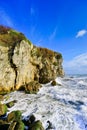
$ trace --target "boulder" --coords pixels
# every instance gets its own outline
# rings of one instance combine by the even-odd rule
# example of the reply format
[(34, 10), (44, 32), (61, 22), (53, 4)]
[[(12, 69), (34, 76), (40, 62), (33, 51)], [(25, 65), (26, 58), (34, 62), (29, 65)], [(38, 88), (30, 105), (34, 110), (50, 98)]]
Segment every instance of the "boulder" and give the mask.
[(15, 130), (15, 128), (17, 124), (17, 122), (12, 122), (9, 127), (8, 130)]
[(7, 110), (7, 106), (5, 104), (1, 104), (0, 102), (0, 116), (2, 116), (6, 114)]
[(0, 130), (27, 130), (25, 129), (29, 130), (27, 129), (32, 130), (44, 130), (43, 126), (40, 120), (35, 121), (37, 120), (36, 119), (34, 115), (31, 115), (27, 117), (22, 117), (22, 115), (21, 111), (18, 110), (10, 112), (7, 116), (7, 113), (5, 112), (6, 115), (1, 114), (0, 119)]
[(12, 101), (11, 101), (6, 104), (8, 108), (10, 108), (14, 106), (14, 104), (18, 101), (14, 100)]
[(23, 122), (21, 121), (17, 121), (19, 122), (12, 122), (9, 127), (8, 130), (24, 130), (25, 128), (25, 126)]
[(40, 122), (39, 120), (31, 124), (29, 129), (32, 130), (44, 130), (44, 128), (41, 122), (41, 120)]
[(42, 86), (40, 85), (42, 84), (38, 83), (38, 81), (33, 81), (29, 82), (27, 85), (26, 83), (25, 92), (31, 94), (36, 94)]
[(8, 114), (7, 119), (8, 122), (18, 121), (22, 118), (22, 114), (21, 111), (17, 110), (18, 111), (12, 111), (12, 112)]
[(54, 79), (51, 83), (52, 86), (56, 86), (57, 84), (55, 80)]
[(22, 120), (25, 125), (25, 126), (30, 127), (31, 124), (35, 122), (36, 119), (34, 115), (29, 115), (31, 116), (25, 117), (28, 119), (23, 118), (25, 119), (22, 119)]
[(31, 115), (29, 119), (29, 121), (31, 124), (35, 122), (35, 116), (33, 115)]
[(48, 122), (48, 128), (47, 126), (46, 130), (56, 129), (54, 128), (53, 128), (52, 124), (48, 119), (47, 124)]

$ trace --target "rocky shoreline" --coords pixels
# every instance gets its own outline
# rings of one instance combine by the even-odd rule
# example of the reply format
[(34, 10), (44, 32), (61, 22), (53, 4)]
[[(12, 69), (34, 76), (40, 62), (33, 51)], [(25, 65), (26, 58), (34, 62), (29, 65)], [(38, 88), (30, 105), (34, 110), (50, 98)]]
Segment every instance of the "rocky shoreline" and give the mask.
[[(60, 77), (64, 76), (64, 72), (62, 67), (62, 63), (63, 59), (61, 54), (57, 52), (55, 52), (46, 48), (37, 47), (30, 42), (23, 34), (12, 29), (8, 27), (0, 26), (0, 130), (44, 130), (43, 126), (40, 120), (36, 120), (34, 115), (30, 115), (27, 117), (22, 117), (22, 115), (21, 111), (18, 110), (8, 113), (8, 108), (11, 108), (16, 102), (16, 100), (10, 102), (6, 104), (2, 104), (2, 99), (3, 101), (4, 96), (1, 96), (14, 91), (25, 91), (25, 93), (30, 94), (37, 94), (37, 93), (42, 86), (42, 84), (45, 84), (53, 80), (52, 85), (54, 86), (56, 85), (55, 78), (59, 76)], [(49, 121), (48, 124), (49, 124), (47, 129), (51, 128), (51, 124)]]
[[(7, 100), (9, 97), (6, 95), (0, 95), (0, 130), (45, 130), (40, 120), (36, 120), (35, 116), (33, 114), (31, 115), (25, 116), (27, 117), (23, 116), (22, 117), (22, 112), (19, 110), (11, 111), (10, 114), (8, 109), (13, 107), (15, 104), (16, 102), (17, 104), (17, 100), (14, 100), (3, 104), (2, 102), (5, 100)], [(48, 122), (48, 127), (45, 129), (48, 130), (52, 128), (52, 127), (51, 123), (48, 119), (47, 124)], [(52, 87), (53, 86), (59, 85), (54, 79), (51, 83)], [(22, 87), (19, 92), (24, 91)], [(30, 91), (26, 91), (25, 89), (25, 93), (30, 93)]]
[(7, 104), (1, 104), (0, 102), (0, 130), (44, 130), (44, 129), (40, 120), (36, 120), (34, 115), (31, 115), (27, 117), (22, 117), (22, 115), (21, 111), (18, 110), (14, 111), (10, 112), (12, 113), (7, 114), (8, 107), (12, 107), (14, 105), (15, 101), (12, 101)]

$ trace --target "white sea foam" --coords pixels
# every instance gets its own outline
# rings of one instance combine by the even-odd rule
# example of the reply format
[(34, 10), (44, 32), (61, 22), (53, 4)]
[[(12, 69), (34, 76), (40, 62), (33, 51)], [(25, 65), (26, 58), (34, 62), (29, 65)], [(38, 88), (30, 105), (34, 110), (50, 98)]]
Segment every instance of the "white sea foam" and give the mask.
[(47, 128), (49, 124), (46, 122), (49, 121), (52, 125), (52, 126), (51, 130), (87, 130), (87, 78), (86, 76), (84, 77), (73, 77), (57, 78), (56, 81), (59, 85), (53, 86), (51, 86), (50, 82), (49, 84), (43, 85), (43, 86), (38, 93), (39, 94), (26, 94), (23, 92), (13, 92), (9, 94), (10, 98), (5, 100), (4, 102), (6, 103), (15, 99), (17, 102), (13, 107), (9, 109), (9, 112), (15, 110), (21, 110), (23, 114), (23, 116), (27, 116), (33, 114), (34, 114), (37, 120), (41, 120), (45, 129)]

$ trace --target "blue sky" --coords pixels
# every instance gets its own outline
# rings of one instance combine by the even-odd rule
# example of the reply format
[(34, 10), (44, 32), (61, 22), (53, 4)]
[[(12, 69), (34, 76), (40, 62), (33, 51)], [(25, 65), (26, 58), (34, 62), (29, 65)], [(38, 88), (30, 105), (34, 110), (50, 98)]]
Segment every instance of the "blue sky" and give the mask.
[(25, 34), (30, 41), (34, 44), (38, 46), (46, 47), (52, 50), (57, 51), (62, 53), (64, 61), (63, 64), (65, 71), (65, 73), (87, 73), (87, 23), (87, 0), (13, 0), (15, 1), (7, 0), (0, 0), (0, 24), (6, 25), (11, 27)]

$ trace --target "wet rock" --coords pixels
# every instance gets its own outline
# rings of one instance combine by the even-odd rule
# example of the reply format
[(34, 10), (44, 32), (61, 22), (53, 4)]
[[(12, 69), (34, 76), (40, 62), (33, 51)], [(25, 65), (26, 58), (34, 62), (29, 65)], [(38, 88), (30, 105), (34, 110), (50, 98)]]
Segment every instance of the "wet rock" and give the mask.
[(16, 125), (15, 130), (24, 130), (25, 126), (23, 122), (22, 121), (18, 121)]
[(0, 120), (0, 125), (8, 124), (8, 121), (7, 123), (6, 118), (5, 120), (1, 119)]
[(0, 119), (0, 130), (7, 130), (9, 126), (9, 124), (6, 120), (6, 119), (7, 118), (3, 119), (4, 118)]
[(52, 123), (49, 121), (47, 121), (48, 125), (49, 126), (45, 129), (48, 130), (53, 129)]
[(5, 115), (7, 111), (7, 106), (4, 104), (0, 104), (0, 116)]
[(44, 130), (44, 127), (43, 127), (41, 122), (39, 120), (35, 122), (30, 125), (29, 130)]
[(18, 111), (12, 111), (12, 112), (8, 114), (7, 119), (8, 122), (17, 121), (19, 121), (20, 120), (22, 115), (21, 111), (17, 110)]
[(10, 108), (14, 106), (14, 104), (18, 101), (15, 100), (10, 102), (9, 102), (6, 104), (8, 108)]
[(12, 122), (9, 127), (8, 130), (24, 130), (25, 126), (23, 122), (21, 121), (17, 121), (19, 122)]
[(31, 115), (29, 119), (30, 124), (31, 123), (34, 123), (35, 121), (35, 116), (33, 115)]
[(0, 101), (3, 101), (4, 99), (4, 98), (1, 94), (0, 96)]
[(17, 122), (12, 122), (9, 127), (8, 130), (15, 130), (15, 129)]
[(24, 130), (25, 126), (21, 119), (21, 112), (19, 111), (14, 111), (10, 113), (9, 113), (7, 117), (6, 115), (5, 119), (1, 118), (3, 119), (0, 119), (0, 130)]
[(10, 99), (10, 95), (6, 95), (5, 98), (6, 101)]
[(2, 124), (4, 125), (0, 125), (0, 130), (8, 130), (9, 126), (9, 124)]
[(17, 110), (18, 111), (12, 111), (12, 112), (8, 114), (9, 115), (4, 118), (1, 118), (0, 121), (0, 130), (29, 130), (27, 129), (32, 130), (44, 130), (44, 129), (41, 122), (39, 121), (35, 121), (35, 116), (33, 115), (26, 117), (24, 118), (26, 119), (22, 119), (22, 117), (21, 113), (22, 115), (21, 111)]
[(35, 117), (36, 116), (33, 115), (29, 116), (25, 118), (22, 120), (25, 125), (29, 127), (31, 124), (35, 122)]
[(34, 115), (30, 115), (32, 116), (28, 116), (27, 119), (24, 119), (22, 120), (25, 125), (26, 126), (28, 130), (44, 130), (44, 129), (40, 120), (36, 121), (36, 119)]
[(28, 120), (24, 119), (22, 119), (22, 121), (24, 124), (24, 125), (28, 127), (30, 124), (30, 122)]
[(62, 85), (54, 80), (51, 82), (52, 87), (53, 86), (57, 86), (55, 85), (61, 86), (62, 86)]
[(57, 84), (55, 80), (54, 79), (51, 83), (52, 86), (56, 86)]
[(36, 94), (42, 86), (40, 85), (42, 84), (38, 83), (38, 81), (33, 81), (29, 82), (27, 85), (26, 83), (25, 92), (31, 94)]

